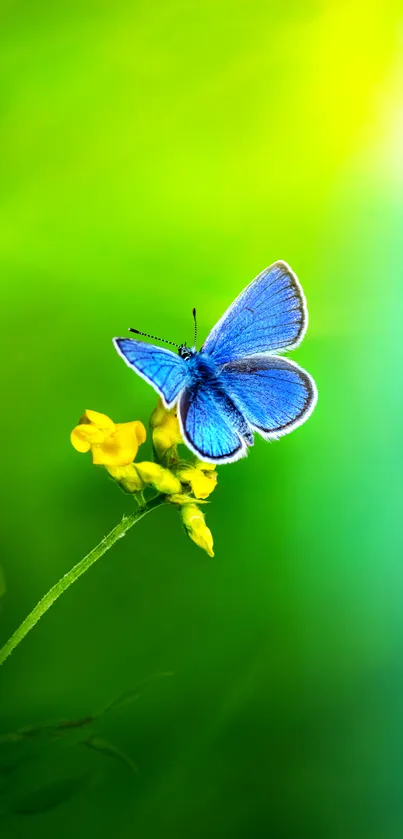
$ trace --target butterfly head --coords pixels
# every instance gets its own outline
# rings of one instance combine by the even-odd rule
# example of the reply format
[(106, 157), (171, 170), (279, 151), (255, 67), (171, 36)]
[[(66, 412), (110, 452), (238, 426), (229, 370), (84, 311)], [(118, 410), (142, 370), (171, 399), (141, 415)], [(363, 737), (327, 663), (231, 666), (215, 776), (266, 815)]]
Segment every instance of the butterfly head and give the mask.
[(181, 345), (180, 345), (178, 349), (178, 353), (181, 358), (186, 361), (187, 361), (195, 354), (196, 350), (195, 348), (189, 348), (185, 343)]

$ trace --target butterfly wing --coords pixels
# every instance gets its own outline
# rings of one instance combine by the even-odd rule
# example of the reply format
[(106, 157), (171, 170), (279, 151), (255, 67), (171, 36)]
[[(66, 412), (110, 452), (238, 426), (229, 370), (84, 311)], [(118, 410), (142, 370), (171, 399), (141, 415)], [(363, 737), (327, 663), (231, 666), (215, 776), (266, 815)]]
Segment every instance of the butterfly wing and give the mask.
[(287, 359), (276, 356), (257, 355), (240, 361), (228, 363), (223, 366), (220, 376), (220, 383), (253, 430), (258, 432), (266, 439), (275, 439), (290, 432), (304, 422), (311, 415), (317, 400), (317, 392), (315, 383), (309, 374), (297, 365)]
[(185, 386), (188, 376), (187, 365), (183, 359), (169, 350), (132, 339), (120, 338), (114, 338), (113, 342), (116, 349), (125, 362), (153, 387), (162, 398), (166, 408), (171, 408), (175, 402), (181, 389)]
[(211, 387), (208, 383), (196, 383), (184, 389), (179, 398), (178, 413), (183, 438), (187, 446), (202, 460), (217, 463), (228, 463), (238, 459), (246, 454), (247, 446), (253, 445), (253, 436), (242, 414), (227, 396), (221, 391)]
[(305, 299), (302, 289), (295, 275), (285, 261), (278, 261), (258, 275), (244, 290), (224, 314), (208, 336), (202, 350), (211, 355), (217, 364), (221, 364), (259, 353), (291, 349), (297, 346), (304, 336), (307, 326), (307, 313)]

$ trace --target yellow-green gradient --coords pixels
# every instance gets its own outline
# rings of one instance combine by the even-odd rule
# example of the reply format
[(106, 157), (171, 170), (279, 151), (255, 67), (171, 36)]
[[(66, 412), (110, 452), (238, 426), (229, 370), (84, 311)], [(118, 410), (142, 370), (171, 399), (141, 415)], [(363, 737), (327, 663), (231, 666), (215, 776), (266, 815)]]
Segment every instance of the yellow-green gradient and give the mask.
[[(403, 832), (403, 639), (402, 508), (403, 102), (403, 10), (401, 2), (327, 0), (166, 2), (3, 0), (0, 10), (1, 122), (0, 232), (2, 384), (2, 565), (7, 589), (1, 600), (1, 640), (5, 640), (43, 593), (132, 507), (108, 477), (70, 447), (69, 433), (86, 407), (104, 412), (117, 421), (148, 420), (156, 395), (115, 353), (110, 339), (133, 326), (177, 341), (192, 340), (192, 306), (197, 306), (202, 339), (244, 285), (273, 260), (285, 258), (299, 275), (308, 299), (310, 326), (302, 347), (292, 356), (315, 376), (319, 391), (318, 407), (307, 424), (276, 444), (257, 440), (247, 460), (219, 469), (219, 486), (206, 510), (217, 553), (213, 561), (188, 541), (173, 510), (158, 510), (138, 526), (60, 600), (3, 667), (0, 676), (1, 732), (43, 720), (84, 716), (148, 676), (169, 669), (174, 675), (149, 687), (137, 702), (105, 718), (97, 733), (133, 757), (140, 770), (135, 777), (121, 764), (77, 746), (49, 755), (48, 746), (32, 748), (22, 772), (34, 787), (84, 767), (91, 780), (79, 794), (49, 812), (2, 817), (2, 837), (82, 838), (91, 835), (121, 839), (401, 839)], [(0, 789), (13, 757), (0, 751)]]

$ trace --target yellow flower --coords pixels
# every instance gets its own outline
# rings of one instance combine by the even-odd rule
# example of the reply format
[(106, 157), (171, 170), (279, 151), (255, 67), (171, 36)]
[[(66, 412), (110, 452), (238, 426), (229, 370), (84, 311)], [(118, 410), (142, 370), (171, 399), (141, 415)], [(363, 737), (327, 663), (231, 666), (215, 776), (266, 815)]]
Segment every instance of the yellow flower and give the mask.
[(180, 431), (176, 408), (170, 410), (166, 410), (160, 398), (157, 405), (150, 418), (150, 425), (152, 432), (153, 443), (155, 451), (158, 457), (162, 459), (166, 453), (179, 443), (183, 442)]
[[(189, 484), (195, 497), (199, 499), (204, 499), (208, 497), (215, 488), (217, 483), (217, 473), (213, 471), (204, 472), (204, 468), (207, 464), (198, 464), (195, 466), (188, 464), (179, 467), (176, 472), (182, 483)], [(214, 470), (213, 464), (208, 464), (213, 467)]]
[(204, 515), (199, 509), (196, 504), (185, 504), (181, 509), (181, 515), (184, 526), (189, 537), (211, 557), (214, 557), (213, 546), (213, 538), (211, 532), (205, 523)]
[(181, 485), (179, 480), (170, 470), (166, 469), (160, 465), (153, 462), (145, 462), (147, 461), (136, 464), (136, 469), (140, 477), (144, 483), (152, 485), (157, 491), (167, 495), (177, 493), (179, 493), (181, 489)]
[(111, 476), (116, 480), (127, 493), (135, 493), (143, 490), (145, 485), (139, 474), (135, 464), (131, 463), (125, 466), (115, 466), (107, 467), (107, 470)]
[(78, 425), (71, 431), (71, 443), (78, 452), (86, 452), (91, 451), (94, 464), (110, 467), (124, 467), (132, 463), (137, 454), (139, 446), (146, 438), (146, 431), (144, 425), (139, 421), (115, 424), (110, 418), (103, 414), (92, 410), (86, 410)]

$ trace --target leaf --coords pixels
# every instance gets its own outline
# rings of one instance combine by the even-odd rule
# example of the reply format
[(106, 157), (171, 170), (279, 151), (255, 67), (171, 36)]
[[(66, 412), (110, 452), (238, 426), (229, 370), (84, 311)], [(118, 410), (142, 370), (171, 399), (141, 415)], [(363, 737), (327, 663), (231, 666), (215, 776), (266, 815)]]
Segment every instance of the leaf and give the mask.
[(99, 752), (105, 756), (110, 757), (121, 762), (132, 771), (138, 773), (138, 767), (130, 757), (126, 753), (99, 737), (94, 736), (82, 742), (84, 745)]
[(0, 744), (7, 743), (18, 743), (24, 740), (31, 740), (42, 735), (47, 735), (53, 732), (54, 724), (50, 723), (43, 723), (39, 724), (28, 726), (6, 733), (0, 736)]
[(173, 675), (173, 673), (169, 671), (155, 674), (144, 681), (135, 687), (124, 692), (105, 706), (99, 713), (93, 716), (99, 717), (112, 710), (120, 708), (137, 700), (142, 694), (145, 688), (146, 688), (155, 681)]
[(31, 740), (42, 736), (47, 737), (58, 737), (83, 728), (89, 725), (93, 722), (94, 717), (87, 715), (86, 717), (75, 719), (64, 719), (56, 721), (26, 726), (2, 735), (0, 735), (0, 744), (5, 743), (18, 743), (24, 740)]
[(157, 680), (174, 675), (169, 671), (155, 674), (137, 685), (137, 686), (122, 693), (96, 713), (87, 715), (83, 717), (74, 719), (65, 719), (31, 725), (20, 728), (0, 735), (0, 744), (9, 743), (19, 743), (22, 741), (43, 737), (48, 738), (58, 738), (68, 734), (79, 733), (80, 730), (92, 724), (95, 720), (111, 710), (117, 709), (136, 701), (147, 687)]
[(44, 812), (54, 809), (69, 800), (87, 786), (92, 773), (87, 773), (76, 776), (58, 779), (47, 785), (26, 794), (16, 801), (13, 806), (11, 812), (18, 814), (32, 814)]

